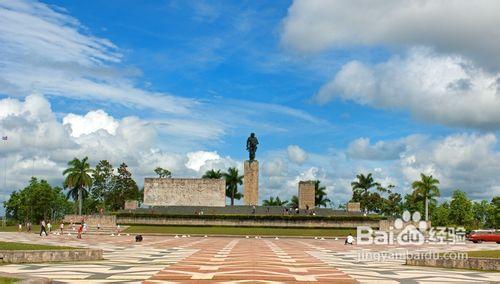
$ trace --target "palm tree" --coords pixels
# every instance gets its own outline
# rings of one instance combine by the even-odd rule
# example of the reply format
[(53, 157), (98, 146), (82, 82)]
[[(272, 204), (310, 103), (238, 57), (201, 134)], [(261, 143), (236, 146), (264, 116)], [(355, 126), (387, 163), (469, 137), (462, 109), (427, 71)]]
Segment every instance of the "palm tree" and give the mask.
[(359, 174), (355, 177), (359, 180), (351, 182), (351, 185), (353, 189), (353, 191), (357, 191), (361, 193), (361, 195), (362, 195), (368, 192), (371, 188), (376, 187), (380, 187), (380, 183), (374, 182), (373, 176), (372, 178), (372, 173), (368, 173), (368, 175)]
[(263, 206), (283, 206), (287, 204), (289, 202), (286, 200), (281, 201), (278, 195), (275, 200), (272, 196), (267, 200), (263, 200)]
[(231, 198), (231, 206), (235, 205), (234, 204), (234, 199), (238, 199), (239, 200), (243, 196), (242, 194), (238, 192), (238, 185), (241, 185), (243, 182), (243, 175), (239, 175), (238, 170), (236, 167), (230, 167), (227, 172), (228, 173), (223, 173), (223, 176), (226, 180), (226, 196)]
[(326, 198), (326, 187), (324, 186), (320, 186), (320, 181), (318, 180), (315, 181), (315, 204), (317, 207), (321, 207), (322, 206), (327, 207), (327, 204), (331, 202), (330, 199)]
[(206, 171), (202, 178), (209, 179), (219, 179), (223, 177), (223, 172), (222, 174), (220, 170), (214, 171), (216, 170), (213, 169)]
[(436, 197), (440, 196), (439, 187), (438, 189), (437, 184), (439, 184), (439, 180), (435, 179), (432, 175), (427, 176), (421, 172), (421, 180), (412, 182), (412, 188), (414, 189), (413, 194), (414, 197), (418, 197), (422, 198), (425, 202), (425, 220), (428, 221), (428, 207), (429, 199), (432, 200)]
[(374, 187), (378, 189), (379, 190), (381, 190), (381, 186), (379, 183), (375, 182), (373, 178), (371, 172), (366, 175), (360, 174), (356, 175), (357, 181), (350, 182), (353, 190), (353, 196), (352, 201), (356, 202), (360, 202), (362, 207), (366, 210), (366, 206), (365, 202), (370, 189)]
[(71, 188), (70, 192), (73, 191), (71, 194), (74, 198), (74, 191), (77, 190), (78, 204), (78, 211), (80, 216), (82, 213), (82, 206), (83, 192), (92, 185), (92, 180), (91, 176), (92, 170), (88, 162), (88, 157), (86, 157), (81, 160), (75, 158), (68, 163), (68, 168), (62, 172), (66, 177), (64, 183), (64, 188)]

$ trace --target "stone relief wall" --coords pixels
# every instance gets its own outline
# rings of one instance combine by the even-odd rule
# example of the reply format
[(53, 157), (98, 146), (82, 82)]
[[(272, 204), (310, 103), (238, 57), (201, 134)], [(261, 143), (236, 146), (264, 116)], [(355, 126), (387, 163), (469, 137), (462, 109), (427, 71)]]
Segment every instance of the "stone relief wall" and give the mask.
[(151, 206), (225, 206), (225, 179), (204, 179), (164, 178), (145, 178), (144, 189), (144, 204)]

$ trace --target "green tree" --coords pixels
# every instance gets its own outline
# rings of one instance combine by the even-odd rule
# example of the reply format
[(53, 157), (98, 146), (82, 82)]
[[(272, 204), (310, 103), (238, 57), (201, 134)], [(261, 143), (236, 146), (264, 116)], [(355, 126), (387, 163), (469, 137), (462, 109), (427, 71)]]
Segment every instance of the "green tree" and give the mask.
[(168, 170), (160, 167), (156, 167), (158, 168), (155, 168), (154, 172), (160, 177), (158, 178), (171, 178), (171, 172)]
[(496, 229), (500, 228), (500, 196), (497, 196), (492, 199), (491, 204), (490, 210), (486, 224), (487, 227)]
[(372, 188), (380, 188), (380, 184), (374, 181), (371, 173), (369, 173), (365, 176), (364, 174), (359, 174), (356, 176), (357, 180), (351, 182), (353, 192), (353, 196), (351, 200), (353, 202), (360, 202), (361, 208), (367, 210), (368, 201), (370, 196), (369, 191)]
[(123, 209), (126, 200), (136, 200), (140, 201), (140, 192), (138, 187), (135, 181), (133, 180), (131, 172), (128, 170), (128, 166), (124, 163), (122, 163), (117, 170), (117, 175), (113, 179), (113, 187), (111, 191), (109, 191), (106, 197), (107, 208), (113, 211)]
[(71, 190), (75, 191), (76, 190), (78, 194), (78, 212), (81, 216), (82, 212), (82, 208), (83, 192), (92, 185), (92, 180), (91, 176), (92, 170), (88, 162), (88, 157), (86, 157), (81, 160), (75, 158), (68, 163), (68, 168), (62, 172), (66, 177), (64, 183), (64, 187)]
[(387, 198), (388, 199), (382, 199), (382, 213), (387, 216), (401, 216), (403, 209), (402, 198), (401, 194), (394, 192), (390, 192), (389, 190), (389, 194)]
[(474, 228), (481, 228), (487, 225), (489, 215), (492, 211), (493, 205), (491, 204), (486, 200), (483, 200), (479, 202), (473, 202), (472, 204), (473, 222)]
[(220, 170), (214, 171), (216, 170), (213, 169), (206, 171), (202, 178), (209, 179), (221, 179), (223, 176), (223, 172), (222, 174)]
[(314, 181), (315, 185), (315, 206), (319, 207), (324, 206), (322, 207), (327, 207), (327, 206), (331, 201), (327, 197), (326, 191), (326, 187), (321, 185), (319, 180), (316, 180)]
[(3, 203), (6, 210), (6, 215), (20, 222), (30, 221), (36, 223), (43, 219), (47, 220), (49, 219), (56, 220), (60, 219), (71, 210), (72, 204), (65, 197), (60, 187), (52, 187), (44, 180), (39, 180), (34, 177), (32, 177), (28, 186), (21, 190), (12, 192), (9, 199)]
[(472, 226), (473, 217), (472, 204), (471, 200), (467, 197), (466, 193), (460, 190), (453, 191), (452, 199), (450, 203), (450, 211), (449, 218), (452, 223), (456, 225), (466, 226), (468, 227)]
[(276, 198), (275, 200), (272, 196), (267, 200), (263, 200), (263, 206), (283, 206), (287, 204), (289, 202), (286, 200), (281, 201), (278, 195)]
[(298, 208), (299, 206), (299, 201), (298, 196), (294, 195), (293, 195), (290, 201), (289, 205), (293, 208)]
[(96, 166), (92, 173), (93, 183), (91, 189), (91, 200), (95, 203), (88, 207), (91, 207), (95, 208), (105, 206), (105, 198), (107, 193), (113, 188), (113, 184), (114, 170), (112, 165), (106, 160), (101, 160)]
[(425, 208), (425, 220), (428, 221), (429, 219), (429, 200), (435, 199), (435, 197), (440, 197), (439, 187), (438, 189), (437, 184), (439, 184), (439, 180), (435, 179), (432, 175), (427, 176), (421, 172), (421, 180), (412, 182), (413, 194), (416, 197), (420, 197), (424, 200)]
[(243, 176), (239, 174), (238, 169), (235, 167), (230, 167), (226, 173), (223, 173), (223, 175), (226, 180), (226, 196), (230, 198), (231, 200), (231, 206), (235, 205), (234, 204), (235, 199), (240, 200), (243, 196), (243, 194), (239, 193), (238, 190), (238, 185), (241, 185), (243, 182)]
[(433, 227), (434, 226), (446, 226), (450, 225), (450, 221), (449, 217), (450, 213), (450, 206), (447, 202), (443, 202), (432, 211), (431, 219)]

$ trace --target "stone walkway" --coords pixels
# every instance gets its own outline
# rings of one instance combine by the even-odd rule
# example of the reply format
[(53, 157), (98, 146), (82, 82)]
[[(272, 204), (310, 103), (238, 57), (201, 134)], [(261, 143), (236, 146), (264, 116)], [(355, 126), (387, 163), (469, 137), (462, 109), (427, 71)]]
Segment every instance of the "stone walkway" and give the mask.
[[(206, 238), (161, 236), (145, 236), (143, 243), (134, 243), (134, 236), (85, 236), (81, 241), (72, 236), (60, 236), (40, 237), (34, 234), (18, 233), (0, 233), (0, 240), (33, 243), (99, 248), (103, 249), (105, 260), (101, 261), (69, 263), (17, 264), (0, 266), (0, 272), (19, 273), (40, 277), (51, 278), (58, 282), (85, 283), (102, 283), (106, 282), (123, 283), (139, 282), (150, 283), (307, 283), (399, 283), (483, 283), (500, 281), (500, 273), (487, 273), (463, 270), (453, 270), (406, 266), (404, 260), (358, 261), (358, 252), (388, 252), (403, 249), (396, 246), (345, 246), (341, 240), (333, 240), (282, 238), (222, 238), (210, 237)], [(498, 249), (496, 244), (469, 244), (452, 247), (459, 250)], [(428, 247), (434, 250), (448, 250), (449, 247), (438, 246)], [(408, 248), (411, 252), (428, 248), (414, 247)]]

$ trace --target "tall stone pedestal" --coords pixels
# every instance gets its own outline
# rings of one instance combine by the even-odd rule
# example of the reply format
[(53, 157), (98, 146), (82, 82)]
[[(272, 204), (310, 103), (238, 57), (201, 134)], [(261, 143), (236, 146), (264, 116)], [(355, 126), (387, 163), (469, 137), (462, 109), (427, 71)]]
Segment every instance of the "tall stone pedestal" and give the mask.
[(248, 160), (244, 162), (244, 205), (258, 205), (258, 201), (259, 169), (259, 162), (256, 160), (250, 161)]
[(299, 200), (299, 209), (304, 209), (308, 208), (310, 209), (314, 209), (315, 205), (315, 182), (313, 181), (300, 181), (299, 184), (298, 194)]

